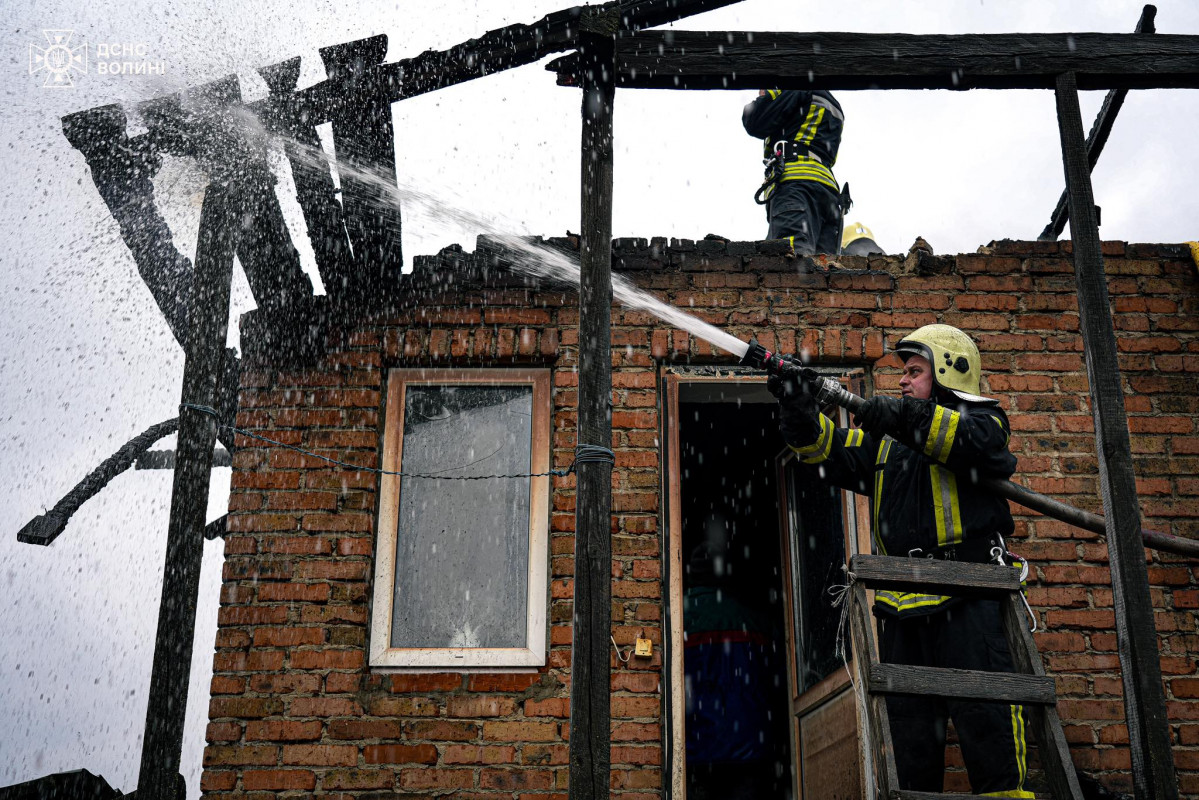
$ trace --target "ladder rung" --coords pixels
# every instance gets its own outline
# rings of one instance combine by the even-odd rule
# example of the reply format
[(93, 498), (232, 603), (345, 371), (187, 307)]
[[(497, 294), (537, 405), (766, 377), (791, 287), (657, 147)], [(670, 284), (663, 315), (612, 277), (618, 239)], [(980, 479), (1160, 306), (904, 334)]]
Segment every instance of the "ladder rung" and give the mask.
[(886, 556), (856, 555), (852, 558), (850, 570), (858, 580), (863, 582), (869, 587), (922, 593), (961, 596), (995, 596), (1018, 590), (1020, 586), (1018, 570), (997, 565)]
[(899, 790), (892, 793), (893, 800), (995, 800), (994, 796), (983, 796), (970, 794), (923, 792), (907, 790)]
[(1017, 704), (1053, 705), (1056, 701), (1055, 685), (1052, 677), (1018, 674), (880, 663), (870, 666), (869, 692), (875, 693), (937, 696), (988, 701), (1001, 701)]

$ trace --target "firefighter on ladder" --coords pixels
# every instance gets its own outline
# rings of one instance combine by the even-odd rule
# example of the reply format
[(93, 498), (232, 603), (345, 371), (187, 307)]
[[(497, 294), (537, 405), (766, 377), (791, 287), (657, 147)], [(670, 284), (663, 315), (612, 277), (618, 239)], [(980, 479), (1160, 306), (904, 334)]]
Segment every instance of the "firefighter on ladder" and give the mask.
[(790, 239), (796, 254), (839, 253), (843, 215), (850, 205), (848, 187), (840, 188), (832, 172), (839, 148), (844, 117), (840, 105), (827, 91), (761, 90), (757, 99), (743, 107), (742, 122), (747, 133), (763, 140), (765, 180), (755, 196), (757, 202), (766, 206), (770, 239)]
[[(980, 395), (980, 355), (974, 343), (963, 331), (936, 323), (918, 329), (901, 340), (894, 350), (904, 361), (900, 397), (871, 397), (857, 416), (860, 429), (838, 428), (819, 411), (803, 380), (772, 377), (768, 386), (780, 401), (780, 426), (786, 442), (823, 481), (872, 497), (872, 525), (876, 554), (985, 563), (1012, 563), (1004, 541), (1015, 527), (1006, 501), (973, 485), (969, 476), (1008, 478), (1017, 464), (1008, 447), (1010, 424), (996, 401)], [(1033, 798), (1025, 788), (1026, 752), (1023, 709), (1018, 705), (947, 698), (888, 696), (887, 701), (900, 789), (942, 792), (947, 717), (953, 719), (974, 795)], [(879, 590), (876, 597), (881, 660), (891, 663), (1002, 672), (1015, 671), (1001, 625), (999, 602)]]

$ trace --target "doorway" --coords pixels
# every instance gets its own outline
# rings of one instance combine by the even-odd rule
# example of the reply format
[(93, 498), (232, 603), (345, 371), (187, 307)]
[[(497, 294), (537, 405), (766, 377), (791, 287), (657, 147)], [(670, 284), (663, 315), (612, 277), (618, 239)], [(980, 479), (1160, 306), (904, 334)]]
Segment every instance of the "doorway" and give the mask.
[(670, 608), (668, 768), (672, 798), (751, 797), (766, 800), (829, 800), (861, 796), (856, 707), (845, 668), (835, 649), (839, 609), (833, 608), (827, 588), (844, 582), (840, 566), (857, 547), (857, 505), (852, 497), (820, 486), (782, 443), (778, 430), (777, 404), (760, 377), (734, 374), (710, 377), (665, 376)]

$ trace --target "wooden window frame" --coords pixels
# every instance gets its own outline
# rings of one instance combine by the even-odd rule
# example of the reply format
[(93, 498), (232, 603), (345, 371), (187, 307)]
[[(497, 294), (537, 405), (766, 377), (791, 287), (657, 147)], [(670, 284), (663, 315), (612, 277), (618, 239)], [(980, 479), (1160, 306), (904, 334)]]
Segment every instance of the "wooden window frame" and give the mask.
[[(525, 646), (512, 648), (416, 647), (391, 647), (391, 639), (401, 478), (395, 475), (381, 475), (369, 651), (369, 667), (382, 671), (524, 671), (543, 666), (546, 662), (548, 602), (549, 477), (530, 478), (529, 524)], [(474, 368), (468, 369), (389, 369), (384, 423), (382, 468), (388, 472), (400, 471), (402, 461), (405, 387), (412, 386), (483, 385), (532, 387), (532, 413), (529, 473), (544, 473), (550, 469), (551, 381), (549, 369), (511, 369)]]

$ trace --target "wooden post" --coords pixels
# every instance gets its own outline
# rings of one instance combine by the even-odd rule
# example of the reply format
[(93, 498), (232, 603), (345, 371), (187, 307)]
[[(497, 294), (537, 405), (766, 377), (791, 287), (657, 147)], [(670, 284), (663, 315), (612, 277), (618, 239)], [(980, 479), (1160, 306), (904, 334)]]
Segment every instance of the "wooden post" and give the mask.
[(1116, 634), (1123, 681), (1125, 713), (1131, 747), (1134, 787), (1138, 800), (1170, 800), (1178, 796), (1162, 683), (1156, 635), (1143, 546), (1140, 534), (1140, 518), (1117, 352), (1077, 92), (1075, 74), (1066, 72), (1057, 79), (1056, 100), (1072, 231), (1075, 277), (1091, 398), (1115, 610)]
[[(1093, 170), (1110, 134), (1116, 118), (1129, 90), (1121, 88), (1110, 90), (1107, 94), (1086, 141), (1089, 169)], [(1063, 231), (1068, 218), (1068, 193), (1064, 189), (1053, 211), (1049, 223), (1038, 237), (1040, 241), (1055, 241)], [(1155, 33), (1154, 21), (1157, 7), (1147, 4), (1143, 9), (1134, 32), (1149, 34)]]
[(401, 249), (401, 217), (395, 194), (388, 192), (385, 187), (397, 186), (396, 162), (391, 103), (370, 71), (381, 64), (386, 54), (388, 38), (384, 35), (319, 49), (320, 54), (330, 78), (342, 82), (344, 95), (336, 100), (332, 122), (334, 143), (339, 172), (346, 230), (353, 249), (353, 272), (326, 282), (326, 291), (332, 298), (353, 301), (371, 298), (400, 278), (403, 263)]
[[(141, 800), (183, 800), (178, 791), (179, 773), (212, 458), (218, 423), (212, 415), (181, 407), (162, 590), (137, 791)], [(216, 403), (218, 378), (222, 368), (230, 308), (230, 291), (233, 262), (242, 218), (240, 193), (215, 182), (209, 186), (203, 202), (188, 321), (189, 337), (182, 384), (182, 402), (212, 407)]]
[[(609, 34), (580, 32), (580, 52), (582, 56), (581, 241), (578, 444), (611, 446), (611, 270), (613, 155), (613, 27)], [(579, 463), (577, 475), (575, 570), (572, 654), (569, 790), (571, 800), (600, 800), (609, 796), (610, 748), (611, 524), (611, 464), (600, 462)]]

